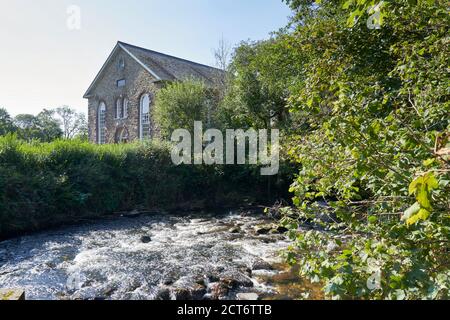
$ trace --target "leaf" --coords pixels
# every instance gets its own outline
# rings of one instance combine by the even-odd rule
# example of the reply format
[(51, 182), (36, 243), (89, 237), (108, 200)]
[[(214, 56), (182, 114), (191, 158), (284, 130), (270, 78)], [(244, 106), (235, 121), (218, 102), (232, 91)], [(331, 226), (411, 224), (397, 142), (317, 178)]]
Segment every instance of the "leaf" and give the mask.
[(435, 160), (434, 158), (430, 158), (432, 159), (425, 160), (423, 163), (425, 167), (431, 166), (435, 161)]
[(342, 8), (346, 10), (350, 8), (350, 7), (353, 3), (355, 1), (351, 0), (346, 1), (343, 5)]
[(439, 183), (435, 176), (433, 172), (429, 172), (424, 175), (417, 178), (410, 184), (409, 189), (409, 194), (411, 195), (415, 194), (417, 200), (422, 207), (427, 209), (431, 209), (431, 205), (430, 201), (431, 191), (436, 189), (439, 187)]
[(430, 191), (439, 188), (439, 183), (434, 174), (435, 173), (431, 173), (426, 181), (428, 188)]
[(407, 220), (407, 225), (412, 225), (416, 223), (420, 220), (422, 220), (424, 221), (428, 219), (431, 214), (431, 212), (426, 209), (422, 208), (421, 208), (418, 213), (414, 215)]
[(423, 183), (423, 177), (419, 177), (412, 181), (409, 187), (409, 194), (411, 195), (415, 194), (418, 187), (418, 185)]
[(351, 250), (345, 249), (347, 250), (343, 250), (342, 255), (346, 256), (347, 257), (352, 255), (352, 250)]
[(426, 185), (421, 184), (418, 189), (417, 195), (416, 198), (420, 205), (425, 208), (430, 208), (431, 206), (429, 199), (429, 195)]

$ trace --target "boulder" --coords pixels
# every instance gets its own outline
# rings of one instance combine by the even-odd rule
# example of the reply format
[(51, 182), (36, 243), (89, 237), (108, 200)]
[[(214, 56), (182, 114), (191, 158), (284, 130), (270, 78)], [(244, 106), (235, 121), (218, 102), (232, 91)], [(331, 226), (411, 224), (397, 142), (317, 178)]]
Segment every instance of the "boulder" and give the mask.
[(206, 286), (200, 284), (196, 284), (191, 290), (191, 296), (193, 300), (202, 300), (207, 292), (206, 287)]
[(141, 238), (141, 242), (145, 244), (150, 243), (152, 240), (150, 236), (142, 236)]
[(171, 291), (171, 296), (172, 300), (180, 300), (184, 301), (188, 300), (192, 300), (192, 295), (190, 290), (186, 288), (172, 288)]
[(236, 300), (247, 301), (254, 301), (259, 300), (259, 295), (255, 293), (238, 293), (236, 297), (238, 299)]
[(251, 278), (241, 273), (230, 273), (232, 274), (225, 275), (220, 279), (220, 283), (224, 284), (225, 285), (230, 289), (236, 289), (240, 287), (251, 287), (255, 286)]
[(25, 291), (22, 289), (0, 289), (0, 301), (5, 300), (15, 301), (20, 300), (25, 300)]
[(239, 270), (248, 276), (251, 277), (252, 277), (252, 269), (247, 267), (244, 267)]
[(288, 229), (282, 226), (278, 225), (274, 225), (273, 230), (272, 228), (271, 233), (279, 234), (283, 234), (289, 231)]
[(171, 285), (176, 281), (172, 278), (167, 278), (165, 279), (161, 282), (165, 285)]
[(224, 283), (218, 282), (211, 285), (211, 292), (210, 296), (211, 300), (222, 300), (226, 299), (229, 292), (229, 288)]
[(220, 280), (220, 279), (217, 275), (211, 274), (207, 276), (207, 278), (208, 282), (212, 283), (219, 282)]
[(241, 233), (239, 232), (241, 231), (239, 227), (234, 227), (230, 229), (229, 232), (233, 234)]
[(269, 233), (272, 229), (272, 227), (270, 226), (258, 226), (254, 228), (255, 232), (255, 233), (261, 235), (265, 235)]
[(166, 301), (171, 300), (171, 291), (170, 289), (166, 287), (163, 287), (159, 289), (155, 296), (155, 300), (161, 300)]
[(252, 266), (252, 270), (273, 270), (273, 268), (271, 264), (261, 259), (259, 259), (254, 262), (253, 262)]
[(206, 281), (205, 277), (199, 277), (195, 279), (195, 283), (202, 286), (206, 287)]

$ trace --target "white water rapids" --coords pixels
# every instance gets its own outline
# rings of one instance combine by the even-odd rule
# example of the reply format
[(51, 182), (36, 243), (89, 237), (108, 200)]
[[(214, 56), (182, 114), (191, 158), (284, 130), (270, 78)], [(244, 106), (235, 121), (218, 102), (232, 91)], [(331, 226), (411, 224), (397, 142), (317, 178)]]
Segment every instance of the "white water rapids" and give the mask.
[[(28, 299), (158, 299), (162, 288), (172, 287), (187, 288), (200, 279), (206, 279), (205, 285), (224, 276), (243, 277), (257, 260), (272, 263), (280, 260), (279, 252), (290, 244), (283, 235), (275, 234), (259, 235), (255, 233), (254, 227), (270, 222), (262, 215), (244, 215), (232, 213), (223, 215), (197, 215), (183, 216), (153, 215), (130, 218), (124, 217), (42, 232), (6, 241), (0, 243), (0, 288), (24, 288)], [(238, 292), (254, 292), (260, 294), (272, 294), (275, 289), (251, 276), (252, 286), (240, 287), (229, 293), (228, 298), (234, 298)], [(259, 271), (269, 273), (274, 271)]]

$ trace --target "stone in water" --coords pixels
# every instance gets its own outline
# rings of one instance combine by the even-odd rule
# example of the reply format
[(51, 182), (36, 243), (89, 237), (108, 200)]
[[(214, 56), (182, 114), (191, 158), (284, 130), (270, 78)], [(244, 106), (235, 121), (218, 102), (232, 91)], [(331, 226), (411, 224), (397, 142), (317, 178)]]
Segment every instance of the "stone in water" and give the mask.
[(238, 293), (237, 296), (237, 300), (244, 301), (255, 301), (259, 299), (259, 298), (258, 294), (254, 293)]
[(0, 289), (0, 300), (9, 300), (13, 301), (18, 300), (25, 300), (25, 291), (21, 289)]

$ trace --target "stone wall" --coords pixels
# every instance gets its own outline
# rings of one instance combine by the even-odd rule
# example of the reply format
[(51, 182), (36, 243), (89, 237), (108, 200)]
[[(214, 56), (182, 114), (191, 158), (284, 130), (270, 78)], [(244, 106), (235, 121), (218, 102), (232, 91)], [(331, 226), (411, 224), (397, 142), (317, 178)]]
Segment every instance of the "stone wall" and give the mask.
[[(142, 96), (147, 93), (152, 96), (152, 101), (154, 104), (155, 95), (162, 87), (162, 83), (154, 83), (155, 80), (148, 71), (147, 71), (120, 48), (114, 55), (91, 91), (88, 100), (88, 110), (89, 140), (94, 143), (98, 143), (98, 109), (102, 101), (106, 104), (106, 137), (107, 143), (115, 143), (117, 132), (124, 129), (128, 130), (130, 142), (139, 138), (140, 106), (140, 100)], [(123, 99), (128, 99), (128, 117), (125, 119), (115, 119), (116, 102), (118, 98)], [(154, 136), (157, 130), (153, 119), (151, 119), (151, 135)], [(119, 88), (117, 85), (117, 80), (126, 79), (126, 85)], [(119, 67), (120, 58), (124, 60), (125, 64), (124, 68)]]

